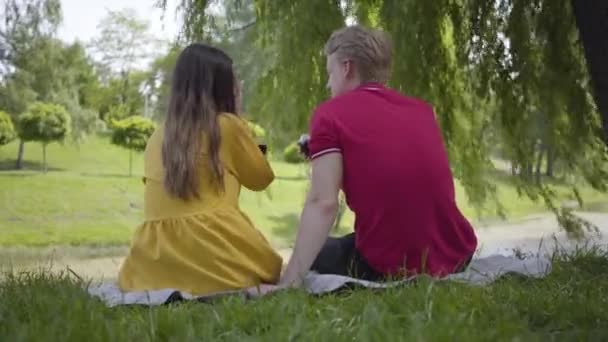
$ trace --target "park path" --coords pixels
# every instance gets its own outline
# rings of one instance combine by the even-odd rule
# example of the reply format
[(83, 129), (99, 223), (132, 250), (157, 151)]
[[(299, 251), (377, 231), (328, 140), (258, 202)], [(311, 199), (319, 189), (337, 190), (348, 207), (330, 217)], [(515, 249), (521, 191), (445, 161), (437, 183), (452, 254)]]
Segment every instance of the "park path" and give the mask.
[[(603, 248), (608, 247), (608, 213), (582, 213), (578, 214), (598, 227), (599, 233), (588, 233), (586, 238), (581, 241), (575, 241), (568, 238), (565, 232), (560, 231), (555, 217), (550, 214), (543, 214), (532, 216), (513, 222), (477, 226), (477, 234), (479, 242), (478, 255), (482, 256), (492, 254), (512, 254), (514, 249), (524, 253), (550, 252), (554, 250), (556, 246), (569, 250), (581, 247), (597, 245)], [(114, 280), (124, 256), (85, 258), (73, 258), (65, 256), (52, 261), (50, 269), (57, 271), (69, 269), (83, 278), (98, 280)], [(41, 264), (28, 264), (17, 267), (23, 270), (39, 268)], [(279, 251), (286, 263), (292, 250), (286, 249)], [(44, 260), (46, 266), (42, 267), (49, 267), (48, 260)]]

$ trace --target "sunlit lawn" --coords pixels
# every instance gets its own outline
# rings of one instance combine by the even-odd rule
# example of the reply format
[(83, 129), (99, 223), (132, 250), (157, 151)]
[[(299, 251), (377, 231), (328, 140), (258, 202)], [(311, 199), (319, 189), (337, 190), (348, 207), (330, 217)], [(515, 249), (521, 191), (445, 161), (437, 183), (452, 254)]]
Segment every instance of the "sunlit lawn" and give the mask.
[[(131, 234), (142, 218), (143, 186), (141, 181), (142, 155), (136, 155), (134, 163), (134, 177), (128, 177), (128, 152), (108, 143), (108, 137), (91, 137), (80, 146), (52, 144), (48, 149), (48, 160), (51, 171), (46, 174), (40, 173), (41, 148), (39, 144), (27, 143), (25, 151), (26, 169), (22, 171), (9, 170), (13, 167), (18, 145), (14, 143), (0, 147), (0, 246), (20, 245), (37, 246), (58, 244), (89, 245), (127, 244)], [(278, 161), (272, 162), (277, 178), (267, 192), (257, 193), (243, 191), (241, 202), (242, 209), (251, 216), (255, 223), (278, 248), (285, 247), (292, 241), (307, 187), (306, 165), (293, 165)], [(499, 184), (500, 197), (511, 218), (546, 210), (543, 205), (518, 196), (513, 187), (504, 182)], [(473, 221), (479, 220), (475, 210), (468, 205), (463, 189), (457, 184), (458, 203), (465, 214)], [(603, 196), (583, 188), (584, 194), (589, 203), (601, 202)], [(353, 216), (349, 211), (342, 221), (341, 230), (348, 231), (353, 223)]]

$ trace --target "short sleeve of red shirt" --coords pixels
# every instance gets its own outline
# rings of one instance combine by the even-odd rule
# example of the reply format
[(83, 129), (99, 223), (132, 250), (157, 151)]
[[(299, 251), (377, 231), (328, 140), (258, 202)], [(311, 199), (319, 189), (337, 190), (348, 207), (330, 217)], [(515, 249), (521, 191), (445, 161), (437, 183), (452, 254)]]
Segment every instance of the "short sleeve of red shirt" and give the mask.
[(327, 112), (318, 109), (313, 116), (310, 127), (310, 136), (309, 145), (310, 159), (314, 159), (329, 153), (341, 152), (339, 137), (335, 122)]

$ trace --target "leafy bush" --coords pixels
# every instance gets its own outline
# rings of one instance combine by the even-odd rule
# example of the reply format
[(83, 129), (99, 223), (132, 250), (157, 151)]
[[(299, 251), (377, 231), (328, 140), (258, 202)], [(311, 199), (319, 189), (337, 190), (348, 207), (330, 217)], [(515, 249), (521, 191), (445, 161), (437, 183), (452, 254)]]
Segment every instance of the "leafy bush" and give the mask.
[(50, 103), (42, 103), (38, 102), (30, 106), (28, 110), (19, 117), (19, 137), (25, 141), (36, 141), (45, 144), (57, 141), (63, 141), (70, 132), (71, 118), (63, 106)]
[(155, 129), (155, 123), (149, 119), (139, 116), (133, 116), (116, 122), (115, 120), (112, 126), (113, 131), (112, 138), (112, 143), (124, 148), (140, 152), (144, 151), (146, 146), (147, 141), (154, 131)]
[(300, 148), (297, 142), (293, 142), (284, 149), (284, 159), (287, 163), (298, 164), (296, 163), (301, 163), (305, 161), (305, 159), (301, 153), (300, 152)]
[(106, 123), (99, 119), (99, 113), (95, 110), (89, 108), (85, 108), (80, 105), (76, 99), (68, 97), (61, 98), (59, 103), (66, 108), (70, 115), (71, 119), (71, 140), (74, 142), (79, 143), (85, 140), (87, 136), (88, 136), (99, 131), (99, 123)]
[(71, 120), (70, 116), (63, 106), (55, 104), (37, 102), (30, 106), (27, 111), (20, 115), (18, 119), (18, 129), (19, 137), (25, 142), (29, 141), (40, 142), (43, 148), (43, 170), (45, 173), (47, 169), (46, 156), (46, 149), (47, 145), (53, 142), (62, 142), (69, 135), (71, 126)]
[(266, 130), (261, 126), (253, 122), (247, 120), (247, 123), (249, 127), (252, 131), (254, 136), (257, 138), (261, 139), (265, 139), (266, 137)]
[(16, 132), (14, 126), (10, 117), (6, 112), (0, 111), (0, 146), (7, 144), (13, 140), (16, 136)]
[(134, 115), (131, 113), (129, 107), (126, 105), (118, 104), (120, 105), (115, 105), (109, 108), (108, 112), (105, 114), (104, 119), (107, 123), (112, 125), (114, 122), (123, 120)]
[(132, 152), (143, 152), (146, 147), (147, 141), (154, 131), (156, 126), (152, 120), (139, 116), (132, 116), (123, 120), (117, 121), (113, 121), (112, 126), (112, 130), (111, 143), (118, 146), (128, 149), (130, 151), (129, 158), (129, 175), (132, 175)]

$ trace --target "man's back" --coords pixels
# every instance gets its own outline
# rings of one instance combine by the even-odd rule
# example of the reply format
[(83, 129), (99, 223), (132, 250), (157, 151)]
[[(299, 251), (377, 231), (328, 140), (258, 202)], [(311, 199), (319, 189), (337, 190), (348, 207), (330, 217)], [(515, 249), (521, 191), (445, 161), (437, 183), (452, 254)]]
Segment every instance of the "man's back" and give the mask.
[(337, 97), (320, 105), (312, 119), (310, 149), (313, 158), (332, 152), (341, 152), (343, 157), (343, 187), (349, 207), (357, 214), (355, 225), (357, 248), (371, 266), (382, 273), (397, 273), (404, 267), (411, 272), (426, 272), (437, 275), (451, 273), (474, 253), (477, 242), (471, 225), (461, 214), (456, 205), (452, 175), (440, 132), (431, 107), (424, 102), (403, 96), (378, 84), (368, 83), (352, 91)]

